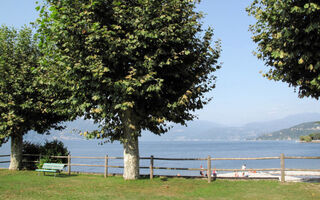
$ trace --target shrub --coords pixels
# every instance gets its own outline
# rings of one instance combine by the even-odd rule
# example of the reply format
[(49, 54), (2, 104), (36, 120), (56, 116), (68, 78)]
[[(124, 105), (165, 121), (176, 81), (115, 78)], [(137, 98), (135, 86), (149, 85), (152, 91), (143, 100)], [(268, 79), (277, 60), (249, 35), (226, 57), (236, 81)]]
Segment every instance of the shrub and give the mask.
[(300, 136), (300, 141), (311, 142), (312, 141), (312, 137), (309, 135), (305, 136)]
[(305, 136), (305, 141), (307, 142), (311, 142), (312, 140), (313, 139), (309, 136)]
[[(30, 154), (39, 155), (41, 152), (41, 145), (39, 144), (34, 144), (30, 142), (24, 142), (23, 145), (22, 153), (25, 155), (26, 154)], [(39, 157), (27, 155), (23, 157), (23, 169), (26, 169), (33, 170), (37, 168), (36, 165), (36, 163), (39, 159)]]
[[(39, 157), (29, 156), (25, 156), (24, 159), (24, 168), (27, 169), (32, 169), (41, 168), (45, 162), (46, 163), (50, 162), (53, 163), (65, 163), (67, 162), (67, 158), (51, 158), (51, 156), (65, 156), (69, 154), (68, 150), (61, 141), (55, 140), (54, 140), (50, 142), (46, 141), (44, 145), (36, 144), (34, 144), (30, 142), (24, 142), (23, 147), (23, 154), (34, 154), (41, 155), (40, 161)], [(35, 164), (34, 160), (35, 161), (37, 161), (39, 159), (39, 163)]]
[(40, 160), (39, 165), (38, 163), (38, 168), (41, 168), (43, 164), (44, 163), (48, 162), (57, 163), (65, 163), (67, 162), (67, 158), (51, 158), (51, 156), (65, 156), (69, 154), (69, 152), (68, 150), (61, 141), (55, 140), (54, 140), (51, 142), (46, 141), (46, 143), (42, 146), (41, 151), (41, 155), (43, 155)]
[(309, 135), (312, 139), (313, 140), (320, 140), (320, 133), (314, 133)]

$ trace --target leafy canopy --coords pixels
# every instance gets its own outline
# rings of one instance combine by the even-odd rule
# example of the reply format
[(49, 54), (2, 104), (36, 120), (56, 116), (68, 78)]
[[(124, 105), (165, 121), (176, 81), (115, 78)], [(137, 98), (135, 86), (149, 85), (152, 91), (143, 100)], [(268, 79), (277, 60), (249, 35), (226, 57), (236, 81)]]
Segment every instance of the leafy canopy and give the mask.
[(124, 140), (124, 129), (127, 123), (122, 123), (129, 118), (129, 126), (133, 135), (140, 136), (141, 130), (149, 130), (157, 135), (168, 131), (167, 122), (183, 123), (196, 117), (191, 112), (203, 107), (210, 99), (203, 96), (215, 87), (215, 76), (211, 73), (220, 67), (216, 62), (220, 55), (220, 45), (218, 41), (214, 49), (210, 47), (211, 40), (213, 33), (211, 29), (203, 31), (200, 20), (203, 15), (194, 11), (196, 2), (188, 0), (94, 0), (89, 1), (79, 0), (47, 0), (45, 4), (36, 8), (41, 12), (38, 21), (38, 33), (42, 36), (41, 45), (44, 51), (50, 57), (48, 66), (61, 67), (59, 74), (67, 79), (73, 95), (68, 101), (77, 114), (93, 120), (101, 125), (100, 130), (84, 134), (90, 137), (103, 138), (107, 140)]
[(48, 76), (45, 70), (41, 70), (38, 62), (40, 54), (38, 47), (38, 41), (32, 34), (31, 28), (24, 27), (19, 30), (1, 25), (0, 30), (0, 116), (0, 145), (8, 140), (8, 138), (14, 134), (22, 135), (26, 133), (30, 130), (34, 130), (40, 133), (44, 133), (51, 128), (62, 128), (58, 126), (59, 122), (68, 119), (67, 115), (58, 101), (62, 97), (55, 93), (55, 87), (51, 87), (48, 81)]
[(291, 86), (299, 88), (299, 97), (311, 96), (318, 99), (320, 95), (320, 4), (319, 0), (254, 0), (251, 6), (247, 9), (248, 13), (256, 18), (257, 22), (250, 27), (253, 34), (253, 41), (258, 44), (258, 50), (257, 57), (262, 59), (271, 68), (264, 76), (271, 80), (287, 82)]

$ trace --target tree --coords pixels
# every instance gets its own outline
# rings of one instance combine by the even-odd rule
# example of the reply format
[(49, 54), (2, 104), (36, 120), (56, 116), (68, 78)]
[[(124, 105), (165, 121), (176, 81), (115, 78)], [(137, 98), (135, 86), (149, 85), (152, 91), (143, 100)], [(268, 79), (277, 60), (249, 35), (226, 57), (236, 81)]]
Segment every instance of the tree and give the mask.
[(264, 75), (270, 80), (282, 81), (289, 83), (289, 85), (299, 89), (299, 97), (313, 97), (318, 99), (320, 95), (320, 2), (317, 0), (254, 0), (250, 7), (246, 9), (248, 13), (256, 18), (257, 22), (249, 28), (253, 34), (253, 41), (258, 44), (258, 50), (257, 57), (263, 60), (271, 69)]
[(309, 136), (311, 135), (306, 135), (308, 136), (300, 136), (300, 141), (305, 142), (311, 142), (312, 141), (312, 137)]
[(155, 134), (159, 135), (168, 131), (168, 121), (185, 125), (187, 121), (196, 118), (192, 112), (203, 107), (210, 99), (203, 96), (215, 87), (215, 76), (211, 73), (220, 67), (217, 63), (220, 53), (220, 45), (217, 41), (214, 50), (210, 46), (213, 33), (210, 28), (203, 33), (200, 20), (203, 14), (195, 12), (195, 2), (188, 0), (95, 0), (90, 1), (74, 0), (62, 0), (58, 1), (48, 0), (46, 4), (37, 8), (40, 12), (38, 23), (39, 33), (42, 37), (42, 47), (51, 62), (59, 63), (61, 67), (60, 75), (66, 77), (72, 87), (73, 95), (71, 100), (76, 113), (91, 119), (100, 124), (99, 130), (84, 133), (87, 137), (103, 139), (107, 142), (118, 140), (124, 145), (124, 179), (137, 179), (139, 175), (139, 161), (138, 138), (143, 130), (149, 130)]
[(320, 138), (320, 133), (316, 133), (318, 132), (310, 134), (308, 135), (310, 136), (312, 140), (319, 140)]
[(51, 84), (46, 70), (41, 69), (38, 61), (40, 54), (38, 47), (38, 41), (32, 34), (31, 28), (23, 27), (20, 31), (2, 25), (0, 28), (0, 118), (0, 145), (6, 142), (11, 138), (11, 160), (9, 169), (16, 170), (21, 168), (23, 135), (30, 130), (34, 130), (40, 133), (48, 133), (49, 128), (62, 128), (57, 124), (61, 121), (69, 119), (69, 116), (64, 108), (63, 102), (59, 101), (63, 99), (62, 90), (61, 88), (57, 94), (58, 88)]

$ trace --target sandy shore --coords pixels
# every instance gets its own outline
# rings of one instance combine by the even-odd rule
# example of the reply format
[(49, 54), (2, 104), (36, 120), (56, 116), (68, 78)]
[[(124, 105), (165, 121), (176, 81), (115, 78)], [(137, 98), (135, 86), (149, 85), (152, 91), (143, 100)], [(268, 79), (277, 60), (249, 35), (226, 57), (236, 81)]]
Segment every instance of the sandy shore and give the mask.
[[(242, 174), (242, 172), (234, 173), (225, 173), (217, 174), (217, 178), (222, 177), (228, 178), (227, 177), (233, 178), (236, 177), (243, 178), (241, 177), (256, 178), (278, 178), (276, 179), (280, 180), (280, 171), (272, 171), (268, 172), (255, 172), (257, 173), (250, 172), (246, 172), (244, 177)], [(289, 182), (305, 182), (309, 180), (313, 180), (316, 176), (320, 176), (320, 172), (300, 171), (287, 171), (285, 174), (285, 180)], [(304, 177), (299, 177), (299, 176), (303, 176)]]
[[(320, 176), (320, 172), (306, 171), (286, 171), (285, 174), (289, 176)], [(280, 174), (280, 171), (270, 171), (266, 173), (273, 174)]]

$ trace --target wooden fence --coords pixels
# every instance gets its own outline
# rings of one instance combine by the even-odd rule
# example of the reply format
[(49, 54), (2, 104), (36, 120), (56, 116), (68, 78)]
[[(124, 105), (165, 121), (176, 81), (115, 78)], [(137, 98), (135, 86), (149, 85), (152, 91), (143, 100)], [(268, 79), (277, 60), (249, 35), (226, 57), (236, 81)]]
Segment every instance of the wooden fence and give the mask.
[[(212, 158), (210, 155), (206, 158), (158, 158), (153, 156), (147, 157), (140, 157), (140, 160), (150, 160), (150, 165), (148, 166), (140, 167), (140, 169), (150, 169), (150, 179), (153, 179), (154, 175), (154, 169), (165, 170), (178, 170), (201, 171), (207, 171), (207, 179), (209, 183), (212, 181), (211, 172), (212, 168), (211, 167), (212, 161), (227, 160), (265, 160), (280, 159), (280, 168), (250, 169), (218, 169), (214, 168), (215, 171), (230, 171), (234, 172), (234, 171), (238, 172), (239, 171), (243, 172), (250, 171), (280, 171), (280, 181), (285, 183), (285, 171), (303, 171), (320, 172), (320, 169), (299, 169), (285, 168), (285, 159), (320, 159), (320, 157), (308, 157), (286, 156), (282, 153), (280, 156), (274, 157), (268, 157), (246, 158)], [(106, 155), (102, 157), (92, 157), (74, 156), (69, 155), (65, 156), (50, 156), (53, 158), (67, 158), (68, 162), (66, 163), (67, 167), (67, 172), (70, 176), (71, 172), (71, 167), (74, 166), (100, 167), (104, 167), (104, 175), (105, 179), (109, 175), (108, 170), (110, 168), (123, 168), (123, 166), (117, 166), (109, 165), (109, 160), (114, 159), (123, 159), (123, 157), (110, 157)], [(158, 167), (154, 166), (154, 160), (177, 161), (207, 161), (207, 168), (190, 168), (168, 167)], [(81, 164), (71, 163), (71, 158), (82, 159), (104, 159), (104, 165)], [(26, 154), (22, 155), (25, 156), (34, 156), (39, 158), (40, 161), (42, 155)], [(0, 157), (10, 157), (10, 155), (0, 155)], [(11, 161), (1, 161), (0, 163), (7, 163)], [(30, 161), (33, 162), (40, 162), (38, 161)]]
[[(0, 155), (0, 157), (10, 157), (10, 155)], [(0, 163), (10, 163), (10, 161), (0, 161)]]

